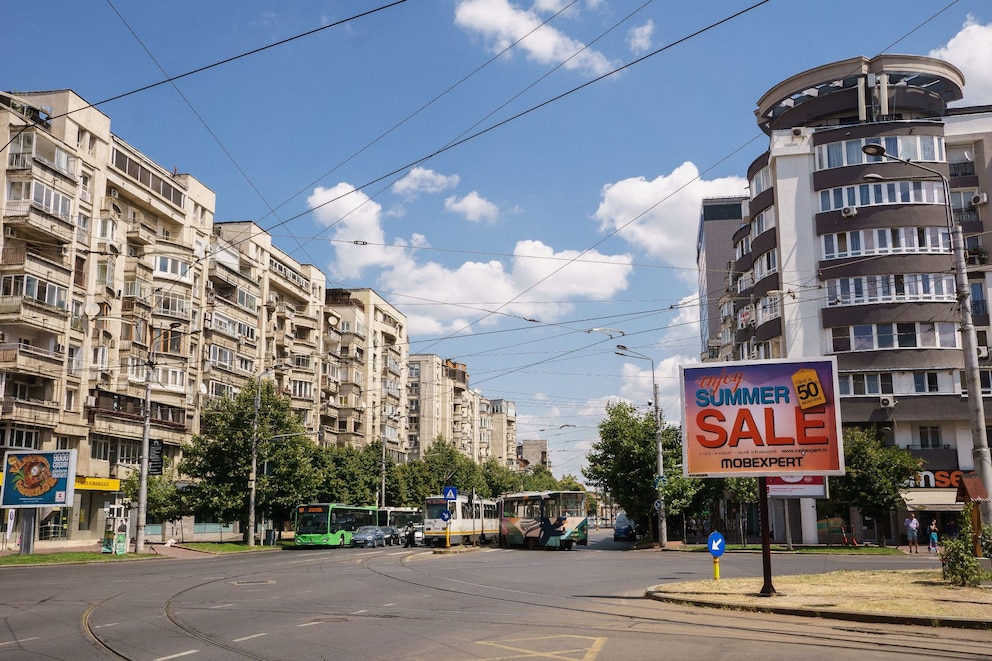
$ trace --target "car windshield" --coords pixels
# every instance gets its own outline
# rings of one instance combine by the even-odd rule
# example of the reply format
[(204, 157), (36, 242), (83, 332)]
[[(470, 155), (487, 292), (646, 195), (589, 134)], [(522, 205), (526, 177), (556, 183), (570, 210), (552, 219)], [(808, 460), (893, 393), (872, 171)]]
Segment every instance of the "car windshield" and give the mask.
[(355, 534), (374, 534), (377, 528), (370, 526), (363, 526), (358, 529)]

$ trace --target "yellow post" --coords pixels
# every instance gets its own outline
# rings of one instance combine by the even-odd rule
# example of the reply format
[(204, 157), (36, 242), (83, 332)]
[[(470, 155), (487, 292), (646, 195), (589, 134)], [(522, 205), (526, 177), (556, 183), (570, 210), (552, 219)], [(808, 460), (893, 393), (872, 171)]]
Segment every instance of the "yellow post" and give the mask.
[(714, 568), (714, 581), (719, 581), (720, 577), (719, 564), (719, 560), (718, 556), (713, 558)]
[(449, 520), (446, 524), (446, 548), (450, 548), (450, 518)]

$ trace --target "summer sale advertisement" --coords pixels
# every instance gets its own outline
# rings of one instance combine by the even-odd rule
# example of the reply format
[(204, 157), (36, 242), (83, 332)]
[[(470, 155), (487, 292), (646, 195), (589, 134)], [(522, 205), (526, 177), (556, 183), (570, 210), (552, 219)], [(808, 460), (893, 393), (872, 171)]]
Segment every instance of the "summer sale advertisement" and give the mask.
[(792, 361), (725, 362), (682, 368), (684, 474), (689, 477), (767, 476), (778, 475), (840, 475), (844, 473), (839, 404), (837, 400), (836, 361), (831, 358)]

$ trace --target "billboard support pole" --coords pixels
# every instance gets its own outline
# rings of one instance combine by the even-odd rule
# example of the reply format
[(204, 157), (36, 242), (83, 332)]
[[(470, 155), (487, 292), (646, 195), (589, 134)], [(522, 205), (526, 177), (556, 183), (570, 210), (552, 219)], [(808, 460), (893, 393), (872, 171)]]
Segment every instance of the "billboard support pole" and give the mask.
[(758, 477), (759, 509), (761, 524), (762, 558), (763, 576), (764, 582), (758, 596), (769, 597), (777, 592), (772, 584), (770, 541), (770, 530), (767, 479), (766, 475)]
[(34, 551), (34, 542), (36, 531), (37, 508), (26, 508), (22, 510), (21, 540), (20, 555), (31, 555)]

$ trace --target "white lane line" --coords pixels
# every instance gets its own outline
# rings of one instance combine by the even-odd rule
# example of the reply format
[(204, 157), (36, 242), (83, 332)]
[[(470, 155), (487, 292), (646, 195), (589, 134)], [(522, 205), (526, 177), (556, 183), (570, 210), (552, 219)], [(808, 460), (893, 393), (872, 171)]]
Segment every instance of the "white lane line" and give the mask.
[(389, 607), (394, 606), (397, 604), (395, 603), (387, 603), (386, 605), (385, 603), (383, 607)]
[(232, 640), (232, 642), (237, 643), (260, 637), (267, 635), (267, 633), (259, 633)]
[(8, 645), (17, 644), (30, 641), (37, 640), (39, 637), (32, 637), (16, 640), (0, 643), (0, 647)]
[(225, 608), (234, 605), (233, 603), (229, 603), (228, 604), (224, 604), (216, 605), (209, 608), (214, 609)]
[(321, 624), (321, 622), (309, 622), (311, 623), (306, 623), (298, 625), (296, 626), (301, 627), (306, 627)]
[(368, 609), (364, 609), (356, 611), (355, 611), (349, 614), (356, 615), (361, 614), (368, 611), (366, 610)]
[(92, 628), (95, 629), (105, 628), (108, 627), (116, 626), (120, 623), (107, 623), (109, 624), (93, 626)]
[(167, 661), (173, 659), (182, 657), (194, 654), (199, 653), (199, 650), (194, 649), (171, 655), (160, 657), (153, 661)]

